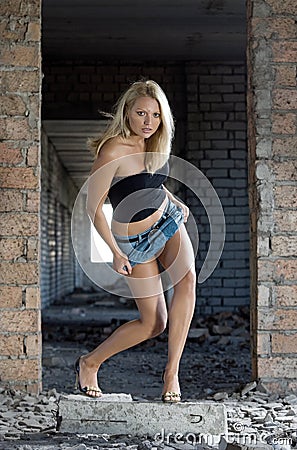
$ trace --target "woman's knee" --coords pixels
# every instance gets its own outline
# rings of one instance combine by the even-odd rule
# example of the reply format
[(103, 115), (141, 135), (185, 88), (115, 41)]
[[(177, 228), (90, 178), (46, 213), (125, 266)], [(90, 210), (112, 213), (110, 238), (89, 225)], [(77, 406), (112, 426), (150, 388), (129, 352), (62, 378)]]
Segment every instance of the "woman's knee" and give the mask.
[(196, 287), (196, 278), (197, 280), (196, 274), (195, 267), (192, 266), (183, 278), (176, 284), (175, 289), (181, 288), (190, 291), (195, 291)]
[(165, 331), (167, 323), (167, 314), (165, 318), (164, 316), (158, 318), (152, 331), (152, 337), (155, 337), (159, 335)]
[(154, 320), (145, 319), (141, 320), (142, 324), (146, 330), (146, 331), (148, 338), (150, 338), (155, 337), (159, 335), (165, 330), (167, 323), (167, 314), (158, 314), (154, 319)]

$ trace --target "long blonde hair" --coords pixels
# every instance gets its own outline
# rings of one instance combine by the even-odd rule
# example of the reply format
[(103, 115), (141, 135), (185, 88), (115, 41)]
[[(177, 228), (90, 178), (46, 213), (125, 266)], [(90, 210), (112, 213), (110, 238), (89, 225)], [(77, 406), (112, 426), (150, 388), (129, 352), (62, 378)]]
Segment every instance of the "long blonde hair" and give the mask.
[(134, 82), (121, 96), (115, 106), (115, 111), (113, 115), (113, 119), (101, 137), (97, 139), (89, 139), (89, 145), (94, 151), (96, 157), (101, 148), (108, 140), (117, 136), (121, 136), (127, 139), (131, 134), (131, 130), (128, 121), (128, 113), (134, 104), (137, 98), (142, 97), (150, 97), (156, 100), (159, 104), (161, 116), (161, 122), (156, 132), (146, 140), (146, 149), (147, 155), (145, 159), (145, 165), (148, 172), (153, 173), (165, 163), (169, 158), (174, 131), (174, 123), (172, 113), (166, 96), (164, 92), (158, 84), (152, 80)]

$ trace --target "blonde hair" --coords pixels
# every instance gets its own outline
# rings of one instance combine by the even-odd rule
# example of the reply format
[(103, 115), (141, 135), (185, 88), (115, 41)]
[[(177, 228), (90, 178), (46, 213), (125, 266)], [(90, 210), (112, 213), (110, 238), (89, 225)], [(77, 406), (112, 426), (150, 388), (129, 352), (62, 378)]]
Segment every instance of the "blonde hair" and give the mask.
[(128, 121), (128, 113), (133, 106), (138, 97), (150, 97), (154, 99), (158, 102), (160, 108), (161, 120), (160, 124), (156, 132), (146, 140), (146, 152), (148, 153), (145, 159), (145, 165), (148, 172), (153, 173), (165, 163), (169, 158), (174, 131), (174, 123), (172, 113), (165, 93), (157, 83), (151, 80), (134, 82), (121, 96), (115, 106), (115, 111), (112, 122), (108, 126), (100, 138), (89, 140), (89, 144), (97, 156), (101, 148), (108, 140), (117, 136), (121, 136), (127, 139), (131, 134), (131, 130)]

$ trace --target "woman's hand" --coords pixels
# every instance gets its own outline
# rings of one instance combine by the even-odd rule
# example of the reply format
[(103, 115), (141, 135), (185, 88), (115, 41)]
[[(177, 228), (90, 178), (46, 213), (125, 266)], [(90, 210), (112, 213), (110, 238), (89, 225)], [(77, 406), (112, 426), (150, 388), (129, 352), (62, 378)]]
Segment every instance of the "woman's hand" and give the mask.
[(127, 256), (125, 254), (116, 252), (113, 255), (113, 267), (115, 271), (121, 274), (126, 275), (131, 275), (132, 271), (132, 268), (129, 261)]
[(184, 203), (176, 201), (174, 201), (174, 202), (178, 208), (182, 209), (183, 219), (184, 223), (186, 223), (188, 219), (189, 213), (189, 209)]

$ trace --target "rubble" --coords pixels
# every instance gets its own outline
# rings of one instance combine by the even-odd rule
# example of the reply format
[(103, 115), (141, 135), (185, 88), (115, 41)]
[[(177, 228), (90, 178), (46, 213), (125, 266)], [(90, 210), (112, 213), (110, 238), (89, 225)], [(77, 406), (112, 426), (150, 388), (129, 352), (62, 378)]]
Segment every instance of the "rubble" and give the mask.
[[(21, 393), (13, 390), (0, 390), (0, 450), (101, 450), (114, 449), (137, 450), (185, 450), (189, 449), (202, 450), (290, 450), (297, 447), (297, 396), (289, 393), (283, 398), (270, 394), (261, 382), (251, 381), (250, 363), (249, 309), (244, 307), (237, 313), (225, 312), (206, 317), (198, 317), (193, 320), (180, 369), (180, 378), (183, 401), (209, 400), (223, 403), (227, 411), (228, 435), (222, 437), (221, 442), (213, 442), (209, 439), (197, 439), (195, 446), (188, 442), (155, 442), (146, 436), (137, 437), (126, 435), (86, 435), (76, 434), (68, 435), (57, 431), (57, 418), (58, 402), (61, 395), (73, 393), (74, 381), (73, 363), (78, 356), (92, 349), (120, 324), (137, 316), (132, 302), (107, 298), (103, 307), (99, 306), (102, 299), (95, 296), (91, 301), (87, 294), (83, 305), (80, 296), (66, 299), (64, 304), (48, 310), (43, 314), (43, 392), (39, 395)], [(132, 395), (134, 401), (159, 400), (162, 389), (161, 374), (167, 358), (167, 333), (115, 356), (102, 365), (99, 372), (100, 385), (105, 393), (117, 393), (124, 392)]]
[(44, 392), (39, 395), (27, 394), (12, 390), (6, 391), (0, 389), (0, 449), (7, 450), (39, 450), (70, 449), (105, 450), (110, 449), (141, 450), (160, 450), (195, 448), (201, 450), (269, 450), (290, 450), (297, 447), (297, 408), (296, 404), (297, 396), (293, 394), (282, 399), (267, 395), (263, 404), (263, 393), (259, 392), (256, 386), (253, 390), (249, 390), (243, 399), (241, 392), (231, 394), (223, 393), (217, 393), (206, 398), (208, 400), (223, 402), (227, 411), (228, 434), (221, 437), (220, 441), (211, 442), (211, 436), (207, 437), (204, 443), (197, 438), (196, 447), (177, 444), (173, 441), (167, 442), (156, 442), (147, 436), (113, 435), (102, 434), (98, 435), (65, 434), (57, 432), (57, 416), (58, 402), (61, 395), (54, 389)]

